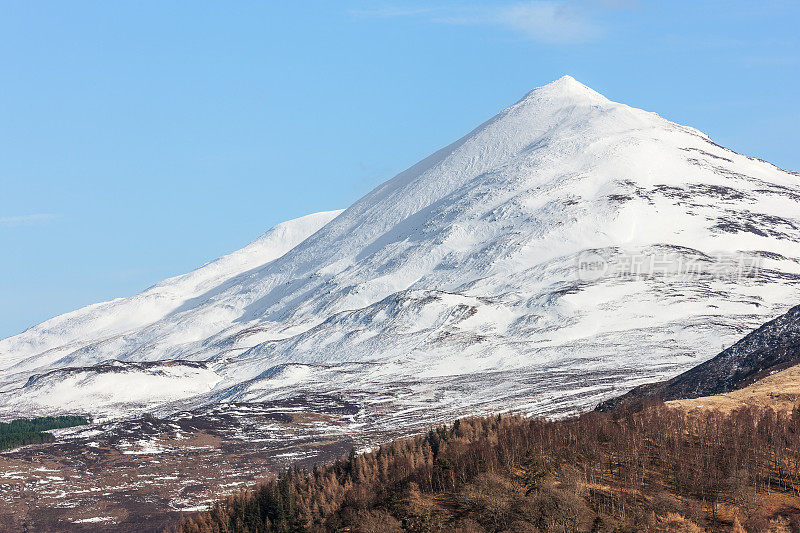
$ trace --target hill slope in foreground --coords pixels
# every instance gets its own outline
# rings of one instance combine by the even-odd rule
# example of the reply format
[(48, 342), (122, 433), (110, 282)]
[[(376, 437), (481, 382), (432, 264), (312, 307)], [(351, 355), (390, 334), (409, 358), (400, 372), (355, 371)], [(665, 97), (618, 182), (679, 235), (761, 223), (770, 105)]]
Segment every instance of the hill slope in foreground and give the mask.
[(793, 366), (784, 370), (778, 371), (740, 389), (714, 395), (689, 399), (682, 399), (666, 401), (667, 406), (680, 408), (686, 410), (698, 409), (703, 410), (713, 410), (726, 413), (746, 407), (761, 408), (770, 408), (785, 413), (790, 413), (800, 405), (800, 366)]
[[(721, 406), (730, 402), (722, 402), (721, 397), (743, 401), (747, 398), (762, 403), (768, 399), (762, 396), (770, 391), (775, 394), (788, 394), (783, 403), (790, 400), (794, 390), (792, 380), (798, 371), (794, 368), (784, 372), (779, 372), (800, 362), (800, 306), (796, 306), (783, 315), (768, 322), (752, 332), (713, 358), (667, 381), (642, 385), (619, 397), (601, 403), (596, 409), (603, 411), (625, 409), (637, 409), (646, 403), (689, 399), (707, 396), (715, 396), (713, 402)], [(764, 378), (764, 382), (755, 383)], [(690, 405), (690, 401), (682, 405)]]
[(341, 396), (359, 405), (372, 422), (388, 429), (406, 428), (472, 412), (512, 408), (534, 414), (564, 414), (591, 407), (620, 390), (678, 373), (706, 359), (800, 297), (800, 176), (723, 148), (699, 131), (610, 100), (567, 76), (532, 92), (473, 131), (380, 186), (342, 212), (322, 213), (280, 225), (249, 247), (132, 297), (94, 305), (50, 320), (0, 342), (0, 415), (13, 417), (82, 412), (118, 417), (146, 411), (163, 414), (226, 402), (272, 401), (310, 392)]

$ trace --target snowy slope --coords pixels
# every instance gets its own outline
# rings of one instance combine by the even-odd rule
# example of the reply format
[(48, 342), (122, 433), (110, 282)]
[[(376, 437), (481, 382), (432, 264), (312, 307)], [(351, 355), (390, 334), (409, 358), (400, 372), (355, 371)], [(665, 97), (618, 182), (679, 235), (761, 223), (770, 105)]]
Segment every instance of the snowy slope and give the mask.
[[(63, 367), (88, 369), (104, 361), (204, 361), (215, 378), (183, 393), (185, 402), (252, 401), (310, 390), (341, 393), (364, 403), (381, 423), (395, 426), (474, 409), (518, 408), (531, 412), (556, 413), (592, 406), (617, 390), (682, 371), (713, 355), (757, 325), (786, 311), (800, 296), (800, 176), (720, 147), (699, 131), (612, 101), (567, 76), (532, 92), (478, 128), (372, 191), (331, 221), (316, 219), (321, 227), (285, 253), (239, 274), (192, 285), (191, 296), (160, 307), (157, 313), (140, 312), (136, 299), (120, 300), (60, 317), (0, 343), (0, 365), (8, 374), (1, 390), (14, 391), (15, 401), (0, 399), (0, 412), (48, 404), (37, 388), (21, 386), (32, 376)], [(98, 408), (87, 389), (86, 409)]]

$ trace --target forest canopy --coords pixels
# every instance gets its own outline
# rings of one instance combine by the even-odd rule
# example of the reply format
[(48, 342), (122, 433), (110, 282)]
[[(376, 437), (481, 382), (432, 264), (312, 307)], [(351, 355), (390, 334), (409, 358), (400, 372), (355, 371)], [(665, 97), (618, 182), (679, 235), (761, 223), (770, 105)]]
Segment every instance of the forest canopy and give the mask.
[(366, 454), (353, 453), (331, 464), (308, 471), (290, 469), (271, 482), (224, 499), (207, 512), (185, 519), (181, 527), (183, 532), (328, 531), (376, 532), (425, 531), (495, 532), (506, 531), (674, 531), (733, 530), (764, 531), (774, 526), (787, 531), (800, 531), (800, 411), (787, 414), (767, 409), (743, 408), (727, 414), (711, 411), (689, 412), (660, 405), (621, 416), (595, 412), (564, 420), (553, 421), (517, 416), (494, 416), (463, 419), (412, 438), (396, 440)]

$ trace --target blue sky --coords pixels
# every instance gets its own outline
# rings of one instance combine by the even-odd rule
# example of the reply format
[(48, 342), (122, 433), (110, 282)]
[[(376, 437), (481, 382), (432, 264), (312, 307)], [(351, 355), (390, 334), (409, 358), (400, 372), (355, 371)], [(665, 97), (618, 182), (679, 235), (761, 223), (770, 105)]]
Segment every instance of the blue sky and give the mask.
[(535, 87), (568, 73), (611, 98), (704, 130), (721, 144), (790, 169), (800, 170), (800, 37), (800, 2), (659, 2), (612, 0), (489, 2), (160, 2), (156, 1), (76, 2), (0, 1), (0, 251), (0, 337), (14, 334), (46, 318), (90, 303), (132, 293), (246, 244), (275, 223), (316, 211), (343, 208), (381, 182), (473, 128)]

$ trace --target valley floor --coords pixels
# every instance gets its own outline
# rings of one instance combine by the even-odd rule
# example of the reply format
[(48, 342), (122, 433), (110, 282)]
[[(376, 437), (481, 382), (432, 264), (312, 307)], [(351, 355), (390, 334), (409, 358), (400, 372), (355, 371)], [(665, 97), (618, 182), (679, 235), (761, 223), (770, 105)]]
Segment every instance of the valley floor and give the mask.
[(217, 498), (243, 487), (268, 479), (288, 464), (308, 465), (312, 462), (330, 460), (359, 445), (350, 435), (349, 426), (358, 423), (358, 407), (335, 397), (305, 396), (288, 400), (253, 404), (225, 404), (209, 410), (180, 413), (167, 419), (150, 417), (57, 431), (57, 442), (48, 445), (28, 446), (0, 454), (0, 531), (126, 531), (135, 532), (160, 531), (178, 520), (183, 513), (201, 511)]
[[(356, 390), (346, 396), (297, 389), (289, 399), (252, 402), (230, 402), (171, 413), (164, 418), (146, 417), (111, 422), (56, 432), (56, 442), (43, 446), (31, 446), (0, 453), (0, 531), (23, 531), (27, 524), (29, 531), (159, 531), (185, 514), (205, 508), (221, 497), (274, 476), (287, 465), (311, 466), (335, 459), (352, 447), (361, 449), (399, 437), (410, 435), (467, 414), (483, 414), (508, 410), (512, 405), (527, 413), (545, 413), (549, 416), (564, 416), (593, 406), (623, 380), (644, 381), (641, 371), (629, 369), (585, 372), (576, 380), (574, 370), (550, 368), (546, 371), (478, 373), (466, 376), (396, 382), (380, 390)], [(545, 384), (558, 393), (539, 394)]]

